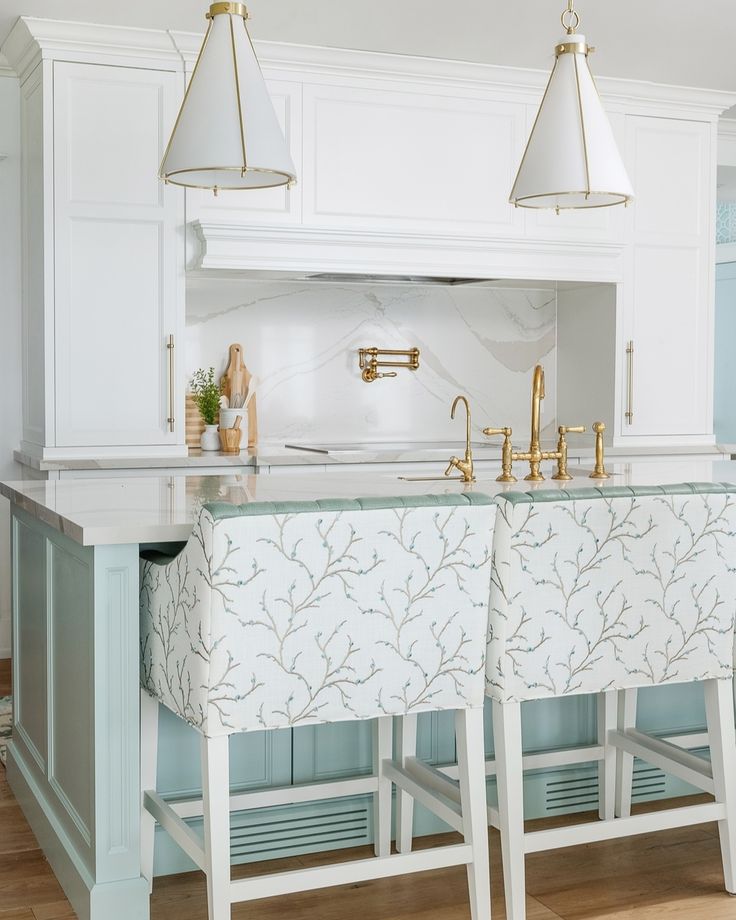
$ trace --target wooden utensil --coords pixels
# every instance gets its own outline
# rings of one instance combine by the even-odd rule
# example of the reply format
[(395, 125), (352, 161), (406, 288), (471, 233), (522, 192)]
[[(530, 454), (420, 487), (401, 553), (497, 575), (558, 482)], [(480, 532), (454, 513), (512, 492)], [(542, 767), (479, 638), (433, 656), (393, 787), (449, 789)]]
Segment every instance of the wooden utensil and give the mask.
[[(242, 346), (236, 343), (231, 345), (229, 349), (229, 361), (221, 382), (221, 392), (228, 397), (230, 406), (233, 406), (233, 397), (239, 394), (246, 398), (251, 384), (252, 376), (243, 362), (243, 355)], [(248, 447), (255, 447), (258, 441), (256, 398), (254, 393), (247, 405), (248, 425)]]

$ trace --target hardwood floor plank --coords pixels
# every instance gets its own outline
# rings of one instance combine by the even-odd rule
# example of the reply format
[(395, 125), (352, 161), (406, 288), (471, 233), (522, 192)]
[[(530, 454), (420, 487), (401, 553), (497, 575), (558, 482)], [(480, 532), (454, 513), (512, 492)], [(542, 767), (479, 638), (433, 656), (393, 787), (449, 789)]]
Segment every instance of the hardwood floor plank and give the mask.
[(32, 911), (28, 909), (25, 908), (21, 909), (16, 909), (6, 910), (0, 909), (0, 920), (36, 920)]
[(632, 917), (640, 918), (646, 915), (651, 918), (678, 916), (692, 920), (710, 919), (718, 913), (730, 918), (736, 918), (736, 901), (724, 891), (720, 859), (698, 859), (698, 851), (693, 851), (690, 862), (672, 866), (670, 870), (649, 871), (648, 867), (636, 874), (618, 875), (613, 867), (608, 877), (598, 877), (594, 883), (581, 883), (547, 893), (536, 891), (535, 897), (566, 920), (581, 920)]
[(12, 681), (11, 678), (11, 659), (0, 659), (0, 696), (6, 696), (11, 694)]
[(67, 900), (44, 905), (34, 906), (33, 911), (34, 920), (76, 920), (76, 915)]
[(17, 909), (62, 900), (64, 893), (40, 850), (25, 851), (0, 855), (0, 904), (7, 909)]
[[(19, 853), (25, 851), (38, 850), (38, 844), (35, 837), (26, 821), (20, 808), (11, 797), (0, 801), (0, 825), (2, 829), (0, 833), (0, 854)], [(7, 783), (1, 784), (7, 787)]]

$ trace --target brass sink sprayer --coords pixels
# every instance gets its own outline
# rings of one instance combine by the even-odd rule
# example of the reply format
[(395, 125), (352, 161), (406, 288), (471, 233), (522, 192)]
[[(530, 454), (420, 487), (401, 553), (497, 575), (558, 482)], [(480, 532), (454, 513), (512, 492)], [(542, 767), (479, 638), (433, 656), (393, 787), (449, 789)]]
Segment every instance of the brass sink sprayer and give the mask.
[[(502, 472), (497, 478), (497, 482), (512, 483), (517, 481), (512, 471), (513, 460), (529, 461), (530, 471), (524, 480), (541, 483), (545, 478), (539, 469), (543, 460), (557, 460), (557, 471), (551, 478), (557, 481), (568, 481), (573, 478), (567, 470), (568, 452), (567, 433), (585, 433), (585, 426), (559, 426), (557, 448), (553, 451), (541, 451), (541, 402), (545, 396), (544, 368), (538, 364), (533, 372), (531, 414), (531, 434), (529, 450), (525, 452), (515, 452), (512, 447), (512, 427), (485, 428), (482, 433), (487, 436), (503, 435), (502, 456)], [(453, 469), (459, 470), (463, 482), (475, 482), (471, 442), (471, 413), (467, 398), (459, 395), (453, 402), (451, 416), (454, 420), (457, 404), (462, 401), (466, 411), (466, 447), (464, 459), (452, 456), (444, 475), (449, 476)], [(596, 435), (595, 448), (595, 466), (588, 478), (602, 480), (611, 478), (605, 469), (603, 435), (606, 425), (598, 420), (592, 427)]]

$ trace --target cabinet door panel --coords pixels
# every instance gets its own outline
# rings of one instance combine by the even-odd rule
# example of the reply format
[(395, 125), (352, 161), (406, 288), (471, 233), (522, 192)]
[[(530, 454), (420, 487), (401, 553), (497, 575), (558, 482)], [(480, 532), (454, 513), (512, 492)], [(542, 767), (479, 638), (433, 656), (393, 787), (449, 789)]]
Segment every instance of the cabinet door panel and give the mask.
[(523, 216), (509, 205), (508, 198), (514, 171), (522, 151), (525, 116), (524, 105), (385, 90), (377, 91), (331, 86), (304, 86), (304, 161), (303, 172), (304, 220), (306, 224), (416, 231), (521, 234)]
[(635, 191), (635, 204), (631, 211), (634, 235), (640, 243), (653, 236), (664, 233), (669, 237), (678, 236), (685, 242), (698, 238), (708, 229), (707, 219), (709, 210), (707, 178), (709, 161), (707, 151), (711, 129), (708, 123), (640, 116), (629, 116), (627, 145), (629, 166)]
[[(627, 265), (621, 303), (623, 307), (618, 356), (621, 435), (636, 437), (689, 437), (709, 439), (712, 434), (713, 305), (713, 234), (715, 137), (712, 123), (645, 116), (627, 116), (626, 157), (636, 196), (628, 215), (632, 246)], [(633, 388), (629, 394), (629, 369), (625, 352), (628, 341), (633, 341)], [(630, 408), (634, 411), (631, 420), (625, 414)]]
[(699, 248), (637, 246), (633, 258), (633, 295), (632, 340), (634, 344), (632, 394), (633, 419), (625, 432), (631, 434), (671, 435), (706, 434), (707, 386), (702, 364), (709, 347), (707, 337), (708, 317), (700, 308), (703, 299), (702, 254)]
[[(183, 322), (183, 242), (179, 228), (183, 222), (183, 191), (162, 185), (156, 175), (167, 128), (174, 116), (179, 82), (176, 74), (107, 66), (59, 63), (54, 64), (55, 185), (56, 447), (164, 445), (183, 443), (183, 413), (175, 401), (183, 403), (183, 394), (170, 394), (168, 336), (180, 341)], [(171, 414), (179, 423), (172, 432), (168, 420)]]
[(322, 781), (372, 772), (372, 721), (355, 721), (296, 728), (293, 732), (293, 783)]

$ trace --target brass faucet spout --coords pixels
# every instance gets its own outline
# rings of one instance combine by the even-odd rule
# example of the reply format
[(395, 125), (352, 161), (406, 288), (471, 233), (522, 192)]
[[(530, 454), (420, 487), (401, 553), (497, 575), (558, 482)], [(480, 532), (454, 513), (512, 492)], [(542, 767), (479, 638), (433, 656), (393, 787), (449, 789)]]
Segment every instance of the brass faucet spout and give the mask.
[(459, 402), (464, 405), (466, 412), (466, 437), (465, 456), (463, 461), (456, 457), (451, 457), (445, 475), (449, 475), (451, 470), (456, 467), (461, 474), (464, 482), (475, 482), (471, 443), (471, 412), (469, 403), (466, 397), (462, 395), (458, 395), (453, 402), (451, 410), (451, 419), (455, 418), (456, 409)]

